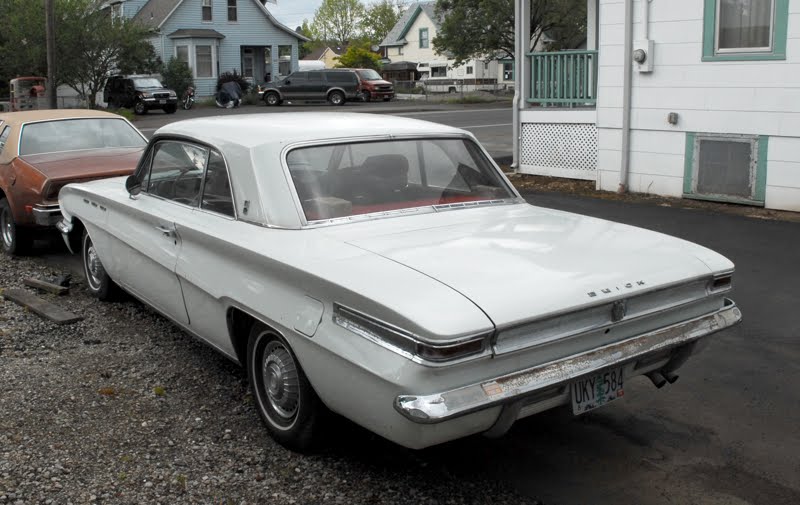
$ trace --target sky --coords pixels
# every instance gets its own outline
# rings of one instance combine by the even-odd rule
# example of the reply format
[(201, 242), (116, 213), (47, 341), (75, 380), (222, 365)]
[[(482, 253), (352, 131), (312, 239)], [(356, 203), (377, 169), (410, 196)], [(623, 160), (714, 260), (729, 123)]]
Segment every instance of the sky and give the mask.
[[(276, 0), (278, 4), (268, 3), (266, 5), (268, 10), (283, 24), (293, 29), (301, 25), (304, 19), (313, 20), (314, 13), (323, 0)], [(377, 0), (361, 0), (366, 4), (372, 3)], [(403, 0), (403, 3), (410, 3), (410, 0)]]

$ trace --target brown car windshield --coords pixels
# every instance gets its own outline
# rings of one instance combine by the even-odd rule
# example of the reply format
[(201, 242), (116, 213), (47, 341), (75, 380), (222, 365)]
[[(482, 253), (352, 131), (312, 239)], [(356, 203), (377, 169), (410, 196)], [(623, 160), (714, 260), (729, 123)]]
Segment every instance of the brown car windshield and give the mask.
[(473, 142), (465, 139), (417, 139), (329, 145), (294, 149), (287, 156), (287, 164), (306, 218), (310, 222), (364, 214), (430, 206), (496, 200), (514, 197), (499, 173)]
[(85, 118), (48, 121), (25, 124), (22, 130), (19, 149), (20, 156), (48, 153), (92, 149), (123, 147), (142, 147), (147, 143), (134, 127), (122, 119), (108, 118)]

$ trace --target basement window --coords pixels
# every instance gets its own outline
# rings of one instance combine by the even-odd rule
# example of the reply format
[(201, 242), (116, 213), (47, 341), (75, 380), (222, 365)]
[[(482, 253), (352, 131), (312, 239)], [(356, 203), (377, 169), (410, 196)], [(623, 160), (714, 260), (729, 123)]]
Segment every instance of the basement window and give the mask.
[(764, 136), (717, 134), (701, 134), (687, 133), (686, 160), (684, 184), (684, 196), (690, 198), (750, 204), (764, 206), (767, 150), (768, 137)]

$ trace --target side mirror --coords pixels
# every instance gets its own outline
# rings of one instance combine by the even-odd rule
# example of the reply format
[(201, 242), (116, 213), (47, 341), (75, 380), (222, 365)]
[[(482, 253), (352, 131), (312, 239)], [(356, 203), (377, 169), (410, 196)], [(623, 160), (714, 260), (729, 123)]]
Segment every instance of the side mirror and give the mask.
[(135, 175), (130, 175), (126, 180), (125, 186), (130, 195), (134, 196), (138, 195), (141, 191), (141, 183)]

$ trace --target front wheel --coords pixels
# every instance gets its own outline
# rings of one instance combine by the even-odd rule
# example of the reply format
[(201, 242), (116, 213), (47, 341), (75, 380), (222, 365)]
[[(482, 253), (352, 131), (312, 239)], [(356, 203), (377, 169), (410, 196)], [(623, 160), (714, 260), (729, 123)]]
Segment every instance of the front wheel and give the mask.
[(260, 323), (255, 323), (251, 329), (249, 336), (247, 358), (247, 368), (250, 385), (260, 415), (273, 438), (282, 445), (292, 450), (304, 452), (316, 446), (321, 436), (324, 407), (314, 391), (288, 343), (279, 335)]
[(276, 106), (281, 104), (281, 100), (278, 94), (274, 92), (269, 92), (264, 95), (263, 101), (269, 106)]
[(371, 95), (369, 91), (363, 91), (361, 92), (360, 93), (360, 97), (361, 101), (366, 102), (370, 102), (371, 100)]
[(186, 98), (183, 102), (183, 106), (184, 110), (188, 110), (192, 108), (194, 101), (194, 99), (192, 98)]
[(119, 293), (118, 287), (106, 272), (101, 262), (96, 249), (87, 231), (84, 230), (82, 242), (82, 256), (84, 271), (89, 292), (102, 301), (110, 301), (116, 299)]
[(345, 101), (345, 96), (342, 92), (338, 91), (334, 91), (329, 94), (329, 102), (333, 105), (339, 106), (344, 105)]
[(14, 220), (10, 205), (7, 199), (0, 197), (0, 232), (2, 248), (3, 252), (9, 256), (13, 256), (27, 253), (31, 248), (33, 241), (29, 231), (18, 227)]
[(134, 110), (135, 114), (139, 115), (143, 115), (147, 113), (147, 108), (145, 104), (142, 100), (137, 100), (134, 105)]

